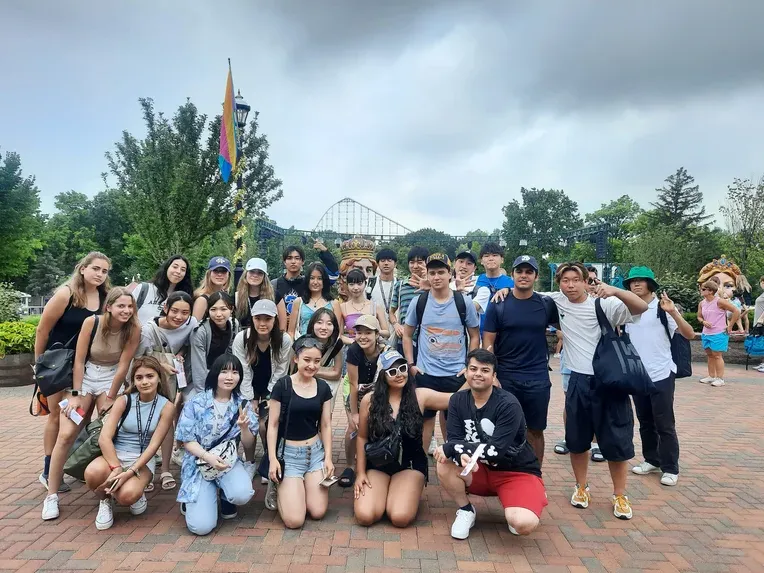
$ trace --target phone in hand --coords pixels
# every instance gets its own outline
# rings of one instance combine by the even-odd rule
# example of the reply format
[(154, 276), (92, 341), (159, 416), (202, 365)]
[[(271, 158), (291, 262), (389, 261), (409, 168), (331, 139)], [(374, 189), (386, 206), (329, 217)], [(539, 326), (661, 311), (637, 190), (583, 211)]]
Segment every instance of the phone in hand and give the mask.
[(465, 477), (469, 475), (472, 471), (477, 463), (480, 457), (485, 449), (485, 444), (479, 444), (469, 462), (460, 474), (460, 476)]
[(328, 476), (325, 478), (319, 484), (323, 487), (329, 488), (330, 487), (339, 481), (340, 478), (336, 476)]
[(106, 494), (111, 494), (114, 489), (115, 486), (118, 482), (119, 481), (115, 478), (110, 481), (106, 490), (105, 491)]

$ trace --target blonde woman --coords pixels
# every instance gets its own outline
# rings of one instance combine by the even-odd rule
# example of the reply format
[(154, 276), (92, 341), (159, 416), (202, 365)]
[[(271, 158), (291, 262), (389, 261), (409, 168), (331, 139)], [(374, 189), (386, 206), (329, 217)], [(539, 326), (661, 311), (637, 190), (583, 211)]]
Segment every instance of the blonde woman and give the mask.
[[(70, 449), (81, 429), (89, 420), (89, 416), (81, 414), (91, 411), (94, 402), (100, 415), (112, 406), (120, 389), (124, 385), (130, 363), (137, 350), (141, 334), (141, 327), (136, 315), (134, 299), (126, 288), (118, 287), (111, 290), (107, 298), (103, 317), (92, 316), (85, 319), (77, 339), (73, 373), (73, 387), (66, 406), (61, 412), (59, 433), (52, 455), (49, 469), (48, 494), (43, 505), (42, 520), (56, 519), (59, 515), (58, 502), (58, 489), (63, 477), (63, 468)], [(78, 424), (69, 417), (75, 410), (83, 416)]]
[(287, 314), (282, 295), (274, 291), (268, 272), (266, 261), (260, 258), (252, 258), (247, 261), (245, 268), (246, 272), (242, 275), (237, 286), (236, 295), (236, 316), (242, 328), (248, 328), (252, 326), (252, 308), (258, 300), (271, 300), (276, 304), (278, 313), (278, 323), (281, 331), (287, 332)]
[(224, 257), (220, 256), (210, 259), (207, 270), (200, 286), (194, 292), (194, 302), (192, 315), (199, 322), (205, 318), (208, 310), (208, 302), (207, 297), (215, 292), (220, 291), (230, 292), (233, 278), (232, 277), (230, 261)]
[[(74, 344), (85, 320), (92, 315), (101, 314), (110, 286), (108, 275), (111, 265), (110, 259), (104, 253), (92, 252), (78, 262), (70, 279), (57, 290), (45, 307), (36, 331), (35, 348), (35, 360), (55, 343)], [(58, 404), (63, 399), (63, 391), (47, 397), (49, 411), (44, 432), (44, 468), (38, 479), (47, 491), (49, 470), (51, 458), (59, 431), (60, 411)], [(70, 490), (68, 484), (61, 482), (59, 491), (66, 492)]]

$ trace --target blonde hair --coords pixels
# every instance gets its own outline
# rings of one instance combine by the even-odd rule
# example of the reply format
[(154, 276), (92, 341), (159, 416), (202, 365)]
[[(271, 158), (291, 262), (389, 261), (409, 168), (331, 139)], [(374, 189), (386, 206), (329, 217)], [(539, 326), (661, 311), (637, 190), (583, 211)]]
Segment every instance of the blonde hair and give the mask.
[(739, 291), (751, 292), (752, 288), (749, 282), (745, 276), (741, 274), (737, 277), (736, 281), (736, 285)]
[[(72, 276), (65, 284), (71, 292), (73, 306), (80, 308), (86, 308), (88, 301), (84, 278), (80, 270), (87, 268), (95, 260), (100, 259), (106, 261), (111, 269), (111, 260), (104, 254), (93, 250), (80, 260), (75, 267)], [(111, 287), (108, 274), (103, 283), (96, 288), (99, 292), (99, 297), (105, 297), (108, 293)]]
[[(124, 296), (130, 297), (132, 303), (133, 298), (129, 290), (123, 287), (115, 287), (110, 290), (105, 302), (104, 309), (103, 318), (100, 322), (97, 336), (103, 338), (107, 333), (111, 331), (113, 316), (108, 307), (116, 303), (118, 299)], [(133, 301), (133, 313), (130, 318), (120, 329), (120, 342), (123, 349), (129, 343), (130, 339), (135, 331), (141, 328), (137, 315), (137, 308)]]
[[(236, 305), (236, 316), (240, 321), (250, 313), (249, 302), (249, 285), (247, 281), (247, 273), (255, 271), (245, 271), (240, 278), (236, 291), (235, 303)], [(260, 271), (264, 275), (262, 284), (260, 286), (259, 296), (260, 300), (270, 300), (275, 302), (275, 294), (267, 272)]]
[(585, 281), (588, 279), (589, 273), (585, 266), (579, 262), (565, 262), (560, 265), (557, 269), (555, 275), (555, 282), (559, 284), (564, 273), (571, 270), (576, 271), (580, 275), (582, 280)]
[(228, 272), (228, 279), (226, 285), (220, 289), (212, 283), (211, 278), (212, 270), (207, 270), (199, 287), (193, 293), (195, 299), (203, 295), (209, 295), (219, 290), (223, 290), (229, 293), (233, 279), (231, 271)]

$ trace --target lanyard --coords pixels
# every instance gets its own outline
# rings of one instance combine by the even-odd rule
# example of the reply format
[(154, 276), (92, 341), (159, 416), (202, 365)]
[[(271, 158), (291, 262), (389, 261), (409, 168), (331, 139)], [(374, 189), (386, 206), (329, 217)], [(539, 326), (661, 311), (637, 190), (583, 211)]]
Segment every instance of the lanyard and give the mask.
[(147, 426), (145, 432), (143, 430), (141, 418), (141, 403), (139, 398), (138, 402), (138, 406), (136, 410), (136, 414), (140, 444), (141, 454), (142, 454), (145, 448), (152, 421), (158, 399), (156, 395), (151, 406), (147, 422)]

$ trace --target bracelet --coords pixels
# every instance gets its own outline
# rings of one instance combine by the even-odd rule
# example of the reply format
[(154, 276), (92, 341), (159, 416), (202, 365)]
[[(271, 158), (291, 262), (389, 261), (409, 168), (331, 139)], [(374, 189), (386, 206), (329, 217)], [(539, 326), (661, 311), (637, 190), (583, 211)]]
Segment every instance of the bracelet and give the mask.
[(110, 464), (109, 463), (109, 468), (112, 472), (113, 471), (116, 469), (121, 467), (122, 466), (118, 465), (113, 466)]
[(128, 471), (132, 471), (134, 473), (135, 477), (140, 477), (139, 471), (135, 468), (131, 466), (132, 467), (128, 468)]

